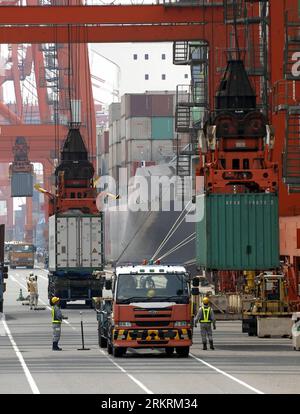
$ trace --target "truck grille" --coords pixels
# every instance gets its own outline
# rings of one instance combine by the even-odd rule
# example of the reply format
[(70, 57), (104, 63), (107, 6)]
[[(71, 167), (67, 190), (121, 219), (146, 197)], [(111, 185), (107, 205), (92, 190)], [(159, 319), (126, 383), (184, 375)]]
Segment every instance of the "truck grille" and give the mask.
[(134, 323), (139, 327), (167, 327), (170, 323), (170, 321), (135, 321)]
[(156, 313), (154, 314), (135, 314), (135, 317), (138, 318), (157, 318), (155, 319), (160, 318), (170, 318), (171, 316), (171, 314), (164, 314)]
[(168, 308), (135, 308), (132, 310), (137, 311), (146, 311), (144, 312), (158, 311), (162, 312), (163, 311), (170, 311), (173, 309), (170, 307), (166, 307)]

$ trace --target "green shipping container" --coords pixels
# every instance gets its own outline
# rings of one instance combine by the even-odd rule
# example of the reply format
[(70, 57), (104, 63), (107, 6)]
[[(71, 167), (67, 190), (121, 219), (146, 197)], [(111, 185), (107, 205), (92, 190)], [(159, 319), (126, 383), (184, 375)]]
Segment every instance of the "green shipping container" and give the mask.
[(152, 126), (151, 124), (152, 130), (152, 139), (162, 140), (167, 139), (165, 140), (173, 139), (174, 137), (174, 117), (152, 117), (151, 120)]
[(197, 264), (204, 268), (219, 270), (264, 270), (273, 269), (279, 266), (279, 228), (278, 205), (278, 197), (273, 194), (259, 193), (261, 194), (225, 194), (199, 195), (196, 200), (197, 215), (196, 232), (196, 246)]

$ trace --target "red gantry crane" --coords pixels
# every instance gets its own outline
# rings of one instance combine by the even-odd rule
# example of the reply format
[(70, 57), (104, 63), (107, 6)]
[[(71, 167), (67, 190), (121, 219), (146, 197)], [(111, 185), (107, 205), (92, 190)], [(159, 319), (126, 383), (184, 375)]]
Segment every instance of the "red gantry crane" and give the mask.
[[(207, 109), (213, 110), (214, 99), (226, 66), (219, 63), (220, 51), (244, 50), (245, 60), (250, 62), (246, 69), (253, 68), (253, 73), (249, 75), (254, 84), (257, 97), (262, 104), (262, 109), (275, 133), (272, 162), (278, 164), (278, 186), (280, 229), (280, 256), (283, 263), (288, 284), (289, 298), (295, 308), (299, 305), (300, 295), (300, 150), (298, 139), (300, 132), (299, 88), (297, 64), (300, 47), (299, 31), (300, 25), (298, 0), (285, 0), (280, 2), (237, 0), (198, 0), (187, 2), (166, 2), (154, 5), (85, 6), (72, 3), (39, 5), (29, 3), (25, 6), (2, 6), (0, 16), (0, 43), (15, 45), (26, 43), (31, 45), (31, 53), (36, 64), (36, 79), (40, 69), (45, 73), (43, 66), (45, 60), (40, 51), (40, 44), (57, 45), (57, 57), (63, 69), (66, 59), (58, 45), (67, 44), (69, 61), (71, 56), (78, 56), (67, 66), (79, 69), (66, 76), (76, 90), (71, 92), (71, 87), (59, 91), (60, 103), (81, 100), (81, 114), (82, 134), (86, 143), (94, 141), (94, 115), (86, 44), (106, 42), (162, 42), (173, 41), (175, 50), (178, 45), (196, 41), (204, 42), (208, 47), (207, 70), (208, 87), (207, 94)], [(1, 127), (1, 154), (6, 154), (6, 163), (14, 140), (22, 129), (22, 136), (27, 137), (30, 147), (30, 161), (41, 160), (42, 151), (49, 152), (49, 142), (53, 142), (53, 137), (65, 137), (65, 127), (58, 122), (47, 123), (52, 112), (46, 102), (45, 86), (38, 92), (42, 123), (37, 126), (25, 125), (20, 112), (20, 99), (16, 100), (16, 108), (11, 115), (15, 123)], [(235, 275), (224, 269), (222, 287), (230, 289)], [(2, 105), (1, 114), (10, 114), (7, 107)], [(66, 80), (64, 74), (60, 73), (58, 77), (62, 83)], [(263, 47), (267, 47), (268, 55), (261, 54)], [(270, 163), (266, 168), (271, 172), (273, 168)], [(9, 74), (14, 80), (13, 69)], [(189, 60), (184, 56), (182, 64)], [(58, 106), (58, 114), (62, 113)]]

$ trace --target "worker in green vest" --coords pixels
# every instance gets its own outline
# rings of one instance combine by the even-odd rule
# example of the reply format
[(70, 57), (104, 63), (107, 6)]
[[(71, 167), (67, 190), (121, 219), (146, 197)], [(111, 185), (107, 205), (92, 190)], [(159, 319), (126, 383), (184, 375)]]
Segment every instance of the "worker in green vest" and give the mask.
[(57, 297), (52, 297), (51, 301), (52, 305), (51, 312), (52, 316), (53, 336), (53, 345), (52, 350), (56, 351), (60, 351), (63, 349), (57, 346), (60, 339), (61, 333), (61, 324), (63, 319), (67, 319), (67, 317), (63, 316), (59, 305), (60, 305), (60, 299)]
[(214, 349), (212, 334), (212, 329), (211, 325), (213, 325), (213, 328), (216, 329), (216, 323), (215, 316), (213, 310), (209, 305), (209, 299), (208, 297), (204, 297), (201, 305), (197, 314), (195, 318), (195, 327), (197, 326), (197, 322), (200, 321), (201, 334), (203, 346), (203, 350), (207, 350), (207, 338), (208, 336), (210, 347), (210, 349)]

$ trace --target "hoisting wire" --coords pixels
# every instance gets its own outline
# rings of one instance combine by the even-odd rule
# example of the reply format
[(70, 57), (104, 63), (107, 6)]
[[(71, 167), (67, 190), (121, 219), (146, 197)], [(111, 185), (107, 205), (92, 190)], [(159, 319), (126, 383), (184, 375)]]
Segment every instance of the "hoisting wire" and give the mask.
[(173, 253), (184, 246), (192, 241), (196, 238), (195, 232), (194, 232), (179, 243), (171, 249), (165, 253), (160, 257), (159, 256), (158, 260), (161, 260)]
[(186, 216), (190, 211), (192, 208), (192, 206), (187, 210), (188, 205), (191, 203), (191, 199), (186, 205), (178, 217), (169, 231), (165, 237), (162, 241), (153, 255), (151, 259), (152, 260), (153, 260), (166, 244), (174, 234), (178, 228), (184, 220)]

